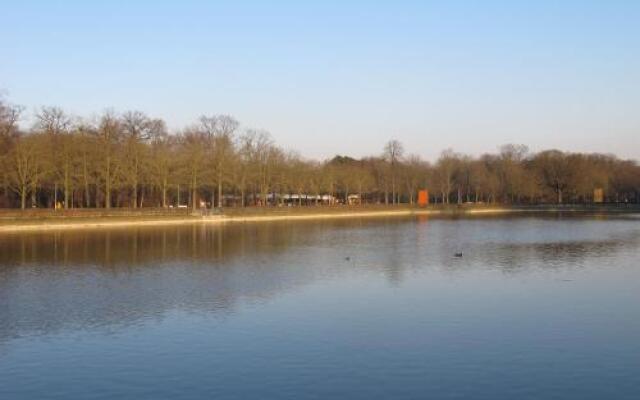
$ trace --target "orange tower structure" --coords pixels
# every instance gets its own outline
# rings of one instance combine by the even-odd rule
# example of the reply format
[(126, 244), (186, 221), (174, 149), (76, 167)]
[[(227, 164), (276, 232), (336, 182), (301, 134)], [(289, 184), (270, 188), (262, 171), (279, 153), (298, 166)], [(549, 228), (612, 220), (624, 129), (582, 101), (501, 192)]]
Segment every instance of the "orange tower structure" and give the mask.
[(427, 206), (429, 203), (429, 194), (428, 190), (424, 189), (418, 192), (418, 206), (423, 207)]

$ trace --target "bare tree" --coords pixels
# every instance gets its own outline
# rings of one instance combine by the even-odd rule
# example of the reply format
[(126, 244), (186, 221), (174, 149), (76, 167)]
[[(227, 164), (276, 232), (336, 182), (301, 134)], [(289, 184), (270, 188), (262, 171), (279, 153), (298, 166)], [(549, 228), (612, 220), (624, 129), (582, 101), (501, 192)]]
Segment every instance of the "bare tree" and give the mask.
[(0, 144), (6, 143), (4, 140), (14, 136), (17, 132), (17, 124), (24, 109), (23, 107), (10, 104), (4, 101), (0, 95)]
[(113, 111), (107, 111), (101, 116), (98, 132), (98, 144), (100, 151), (100, 155), (102, 167), (100, 173), (104, 186), (104, 205), (107, 209), (111, 208), (112, 202), (112, 192), (120, 167), (115, 155), (122, 136), (122, 130), (120, 120)]
[(151, 179), (159, 189), (161, 194), (161, 206), (164, 208), (168, 207), (167, 195), (172, 179), (176, 178), (177, 171), (178, 167), (176, 145), (177, 141), (175, 137), (168, 135), (164, 122), (160, 120), (153, 120), (151, 129), (150, 170)]
[(226, 167), (234, 153), (234, 136), (239, 124), (233, 117), (226, 115), (215, 115), (213, 116), (202, 116), (200, 119), (201, 126), (212, 146), (212, 154), (217, 186), (217, 207), (223, 207), (223, 187), (225, 176), (227, 171)]
[(571, 171), (566, 153), (556, 150), (549, 150), (536, 155), (534, 159), (534, 164), (541, 180), (542, 184), (551, 189), (556, 194), (557, 204), (563, 203), (563, 196), (565, 191), (569, 185), (573, 171)]
[(42, 138), (36, 135), (19, 135), (16, 139), (12, 148), (8, 155), (9, 163), (10, 167), (9, 172), (9, 179), (10, 187), (19, 195), (20, 201), (20, 208), (24, 210), (26, 207), (26, 200), (30, 191), (34, 191), (40, 178), (44, 174), (43, 161), (43, 154)]
[(450, 199), (449, 198), (453, 188), (455, 174), (459, 165), (460, 155), (454, 152), (450, 148), (441, 153), (441, 155), (435, 167), (434, 176), (439, 187), (443, 203), (448, 204)]
[(251, 136), (249, 150), (251, 163), (254, 167), (256, 172), (255, 175), (256, 179), (255, 186), (260, 194), (260, 204), (264, 206), (268, 204), (268, 195), (270, 191), (272, 182), (272, 174), (276, 158), (280, 152), (275, 148), (270, 134), (265, 131), (253, 131), (247, 134)]
[(7, 174), (8, 167), (4, 166), (8, 162), (7, 157), (18, 135), (18, 122), (24, 108), (7, 103), (0, 93), (0, 183), (5, 199), (7, 198), (9, 190), (8, 173)]
[(124, 143), (126, 166), (123, 171), (124, 178), (131, 187), (132, 191), (132, 199), (131, 204), (133, 208), (137, 208), (139, 198), (138, 194), (140, 187), (141, 174), (142, 170), (141, 165), (143, 156), (147, 147), (143, 145), (151, 139), (151, 120), (147, 115), (139, 111), (128, 111), (122, 115), (120, 124), (122, 131)]
[(402, 167), (404, 181), (406, 186), (407, 194), (410, 204), (414, 204), (416, 199), (417, 193), (420, 187), (424, 187), (428, 173), (429, 165), (416, 154), (407, 156), (405, 164)]
[(385, 145), (384, 152), (384, 157), (390, 165), (391, 182), (392, 194), (392, 203), (394, 204), (399, 203), (396, 194), (396, 182), (397, 168), (399, 164), (404, 153), (404, 148), (401, 142), (395, 139), (390, 141)]
[(57, 189), (58, 181), (62, 181), (64, 197), (64, 207), (69, 208), (70, 202), (72, 171), (74, 159), (73, 148), (73, 137), (71, 133), (72, 124), (71, 119), (63, 110), (57, 107), (42, 107), (36, 115), (36, 129), (45, 134), (51, 144), (52, 151), (50, 160), (52, 165), (51, 169), (56, 176), (54, 192), (54, 203), (57, 207)]
[(200, 181), (206, 170), (206, 150), (203, 146), (205, 138), (204, 134), (196, 128), (191, 128), (184, 131), (181, 135), (179, 140), (181, 147), (181, 163), (183, 166), (183, 172), (189, 182), (190, 194), (190, 204), (193, 209), (198, 208), (198, 191), (200, 187)]
[(80, 168), (79, 176), (83, 190), (84, 204), (86, 208), (91, 207), (91, 186), (95, 184), (95, 178), (97, 170), (96, 162), (97, 158), (98, 148), (96, 144), (97, 132), (96, 128), (89, 123), (80, 121), (76, 126), (74, 133), (76, 137), (76, 142), (78, 146)]

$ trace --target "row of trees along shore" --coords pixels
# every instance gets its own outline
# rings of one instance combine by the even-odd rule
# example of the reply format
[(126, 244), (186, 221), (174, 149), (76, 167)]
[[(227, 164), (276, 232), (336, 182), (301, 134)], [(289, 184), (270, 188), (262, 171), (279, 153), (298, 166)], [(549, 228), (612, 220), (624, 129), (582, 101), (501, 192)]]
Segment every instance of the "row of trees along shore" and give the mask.
[(243, 129), (233, 117), (225, 115), (202, 116), (196, 123), (171, 135), (162, 119), (152, 118), (137, 110), (120, 113), (106, 111), (92, 122), (72, 117), (58, 107), (43, 107), (34, 114), (34, 125), (24, 131), (19, 124), (23, 109), (0, 99), (0, 207), (22, 208), (45, 207), (81, 208), (144, 207), (222, 207), (337, 204), (414, 204), (419, 189), (429, 189), (431, 203), (459, 203), (472, 202), (514, 204), (589, 203), (594, 201), (594, 190), (602, 189), (605, 202), (636, 203), (640, 201), (640, 168), (635, 161), (617, 159), (614, 155), (571, 153), (554, 150), (532, 153), (523, 145), (503, 145), (496, 153), (473, 157), (446, 149), (433, 164), (407, 153), (400, 142), (391, 139), (379, 154), (359, 159), (343, 156), (320, 162), (307, 159), (276, 145), (267, 131)]

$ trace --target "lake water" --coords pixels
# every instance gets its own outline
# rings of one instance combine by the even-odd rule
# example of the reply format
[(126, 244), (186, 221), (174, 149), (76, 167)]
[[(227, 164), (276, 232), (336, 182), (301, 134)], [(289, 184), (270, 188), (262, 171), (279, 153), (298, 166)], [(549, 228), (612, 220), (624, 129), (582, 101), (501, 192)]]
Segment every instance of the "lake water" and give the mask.
[(633, 215), (614, 217), (551, 217), (444, 219), (382, 219), (250, 224), (219, 227), (194, 226), (0, 235), (0, 399), (412, 399), (640, 399), (640, 219)]

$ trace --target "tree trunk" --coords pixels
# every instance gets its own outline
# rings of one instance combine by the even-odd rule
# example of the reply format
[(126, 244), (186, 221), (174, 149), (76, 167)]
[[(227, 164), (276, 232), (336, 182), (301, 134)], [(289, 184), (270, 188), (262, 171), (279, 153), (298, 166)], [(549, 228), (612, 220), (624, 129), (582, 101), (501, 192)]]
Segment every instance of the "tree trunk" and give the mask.
[(223, 206), (223, 201), (222, 194), (223, 190), (222, 179), (223, 174), (222, 173), (222, 165), (219, 165), (218, 178), (217, 186), (218, 198), (218, 205), (217, 203), (218, 208), (222, 208)]
[(21, 209), (25, 211), (26, 205), (27, 191), (26, 186), (25, 184), (21, 189), (20, 191), (21, 201)]
[(395, 183), (395, 178), (393, 178), (392, 181), (392, 204), (394, 205), (396, 204), (396, 200)]
[(165, 208), (167, 207), (166, 197), (167, 193), (167, 184), (166, 179), (163, 180), (162, 191), (162, 207)]
[(110, 156), (107, 157), (107, 162), (105, 174), (105, 208), (110, 210), (111, 206), (111, 177), (110, 172), (111, 174), (110, 167)]
[(84, 186), (85, 204), (88, 209), (90, 206), (90, 195), (88, 177), (88, 172), (86, 154), (83, 159), (83, 176)]
[(137, 149), (135, 149), (136, 154), (135, 157), (134, 163), (133, 184), (133, 207), (134, 209), (138, 207), (138, 168), (139, 164), (138, 160)]
[(561, 189), (557, 189), (557, 200), (558, 204), (562, 204), (563, 202), (563, 194)]
[(131, 207), (135, 209), (136, 207), (137, 209), (137, 199), (138, 195), (137, 190), (137, 185), (134, 184), (133, 187), (133, 192), (131, 202)]
[(194, 178), (192, 184), (192, 194), (191, 198), (192, 202), (192, 207), (194, 210), (197, 209), (197, 186), (196, 188), (197, 181), (195, 177)]
[(69, 199), (70, 195), (69, 190), (69, 169), (68, 162), (65, 162), (64, 177), (64, 207), (65, 209), (69, 208)]
[(345, 205), (349, 205), (349, 187), (350, 186), (346, 185), (345, 190), (345, 195), (344, 197)]

